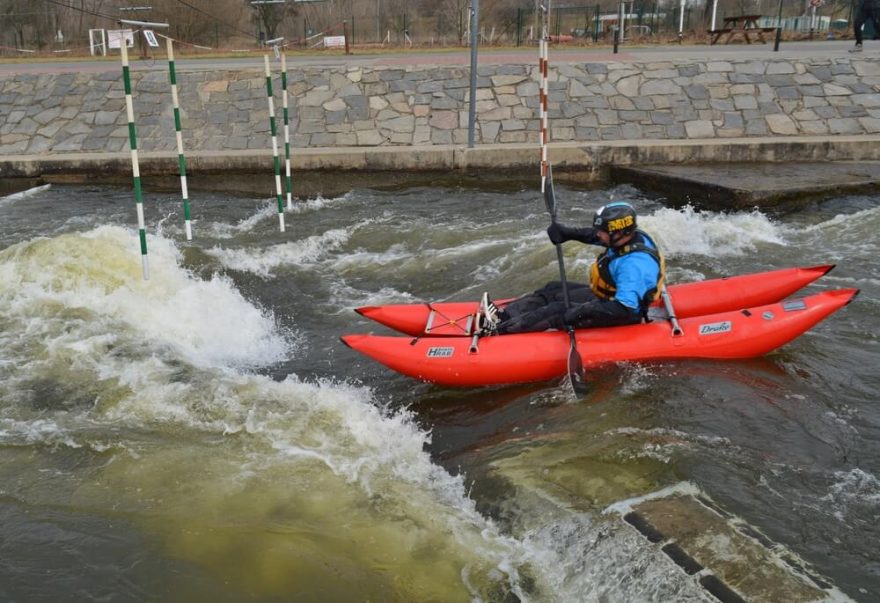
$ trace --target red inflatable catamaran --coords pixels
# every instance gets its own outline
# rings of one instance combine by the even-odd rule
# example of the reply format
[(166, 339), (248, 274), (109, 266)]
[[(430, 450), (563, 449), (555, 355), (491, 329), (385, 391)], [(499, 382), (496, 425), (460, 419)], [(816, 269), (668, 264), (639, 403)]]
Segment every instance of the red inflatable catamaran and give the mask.
[[(761, 356), (787, 343), (854, 299), (858, 289), (840, 289), (792, 299), (785, 299), (832, 269), (833, 265), (793, 268), (669, 286), (673, 316), (659, 301), (650, 311), (651, 322), (621, 327), (576, 330), (576, 345), (585, 366), (616, 362), (690, 358), (731, 359)], [(440, 385), (466, 387), (521, 383), (554, 379), (566, 375), (570, 341), (565, 331), (551, 331), (484, 337), (476, 336), (477, 301), (373, 306), (356, 309), (360, 314), (408, 336), (348, 335), (341, 337), (346, 345), (400, 373)]]

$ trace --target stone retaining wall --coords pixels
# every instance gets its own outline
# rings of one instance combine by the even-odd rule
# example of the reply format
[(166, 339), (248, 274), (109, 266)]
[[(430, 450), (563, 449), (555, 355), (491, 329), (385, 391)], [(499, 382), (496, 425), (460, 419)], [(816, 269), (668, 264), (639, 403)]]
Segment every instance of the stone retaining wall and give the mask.
[[(880, 59), (860, 57), (843, 59), (707, 61), (682, 60), (645, 63), (553, 64), (549, 73), (549, 103), (551, 142), (580, 142), (647, 139), (668, 140), (844, 134), (859, 135), (880, 133)], [(396, 68), (356, 66), (291, 70), (288, 79), (292, 146), (296, 148), (463, 145), (467, 142), (469, 81), (468, 68), (447, 66)], [(0, 80), (0, 155), (35, 155), (74, 152), (119, 152), (129, 148), (120, 71), (95, 74), (20, 75)], [(200, 71), (196, 69), (177, 73), (185, 147), (189, 151), (243, 151), (270, 148), (265, 76), (257, 71)], [(478, 68), (476, 143), (538, 143), (538, 74), (535, 65), (489, 65)], [(146, 151), (170, 151), (176, 148), (167, 71), (133, 72), (133, 83), (139, 148)], [(273, 82), (280, 142), (282, 134), (280, 81)]]

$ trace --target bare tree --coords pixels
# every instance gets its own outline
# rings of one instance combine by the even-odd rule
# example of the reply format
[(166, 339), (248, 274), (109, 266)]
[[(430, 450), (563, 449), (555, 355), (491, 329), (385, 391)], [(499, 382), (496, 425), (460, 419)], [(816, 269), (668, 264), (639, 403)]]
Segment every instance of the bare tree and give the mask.
[(263, 34), (261, 41), (272, 39), (279, 37), (279, 30), (283, 29), (285, 22), (294, 17), (298, 9), (293, 2), (277, 0), (244, 0), (246, 4), (252, 8), (252, 20), (259, 27), (259, 31)]

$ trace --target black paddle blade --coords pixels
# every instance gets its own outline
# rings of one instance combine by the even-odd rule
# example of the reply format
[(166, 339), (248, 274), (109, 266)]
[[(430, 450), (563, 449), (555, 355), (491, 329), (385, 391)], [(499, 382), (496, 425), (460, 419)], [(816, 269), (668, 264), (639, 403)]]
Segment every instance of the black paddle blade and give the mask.
[(585, 377), (585, 373), (581, 357), (575, 346), (574, 338), (572, 335), (572, 339), (568, 359), (568, 373), (569, 381), (576, 396), (583, 397), (589, 393), (589, 386), (586, 382)]
[(548, 162), (548, 173), (545, 181), (544, 190), (544, 197), (546, 208), (552, 219), (555, 219), (556, 213), (556, 208), (555, 193), (552, 175), (552, 167)]

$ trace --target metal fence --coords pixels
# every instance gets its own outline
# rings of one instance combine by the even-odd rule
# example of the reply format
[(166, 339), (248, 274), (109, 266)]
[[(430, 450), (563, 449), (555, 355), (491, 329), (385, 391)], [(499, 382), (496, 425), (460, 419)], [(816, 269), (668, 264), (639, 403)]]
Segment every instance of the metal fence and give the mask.
[[(623, 35), (620, 41), (677, 36), (681, 13), (678, 7), (661, 9), (657, 3), (647, 4), (628, 3), (628, 9), (620, 12), (618, 3), (608, 3), (583, 6), (554, 8), (550, 25), (550, 35), (561, 41), (574, 41), (611, 42), (621, 21), (621, 12), (623, 12)], [(535, 26), (527, 24), (532, 12), (520, 9), (518, 19), (521, 24), (517, 38), (517, 45), (535, 37)], [(684, 31), (690, 31), (694, 9), (686, 7), (684, 17)]]
[[(325, 38), (343, 36), (351, 46), (369, 47), (373, 46), (437, 48), (468, 46), (470, 38), (470, 7), (467, 0), (434, 0), (438, 4), (427, 14), (424, 4), (421, 11), (380, 10), (384, 4), (391, 4), (391, 0), (358, 5), (353, 13), (346, 15), (328, 9), (329, 5), (301, 3), (304, 8), (277, 25), (272, 34), (285, 37), (286, 43), (296, 48), (319, 48), (330, 45)], [(666, 2), (662, 5), (656, 0), (635, 0), (621, 4), (619, 0), (599, 0), (592, 5), (554, 7), (550, 15), (549, 32), (557, 41), (572, 44), (611, 44), (619, 27), (622, 34), (620, 43), (661, 43), (677, 39), (680, 32), (695, 40), (705, 39), (712, 22), (712, 1), (685, 8), (683, 16), (679, 4)], [(510, 8), (496, 4), (494, 8), (481, 12), (478, 36), (481, 45), (512, 45), (535, 44), (540, 36), (540, 15), (532, 8)], [(813, 16), (800, 0), (784, 0), (781, 26), (790, 36), (817, 33), (829, 36), (852, 36), (853, 6), (840, 2), (823, 4)], [(268, 35), (256, 21), (243, 22), (233, 30), (222, 27), (226, 22), (219, 18), (198, 33), (172, 26), (170, 35), (183, 42), (182, 49), (186, 51), (197, 45), (219, 51), (258, 47)], [(0, 55), (27, 56), (21, 53), (87, 52), (90, 46), (87, 34), (69, 34), (63, 41), (49, 40), (24, 26), (17, 28), (0, 25)], [(749, 9), (762, 16), (758, 24), (765, 28), (777, 26), (778, 0), (749, 0)], [(743, 13), (743, 5), (728, 3), (718, 6), (715, 23), (721, 23), (724, 17)], [(870, 38), (874, 33), (869, 22), (865, 34)], [(395, 10), (404, 7), (405, 1), (396, 3)]]

